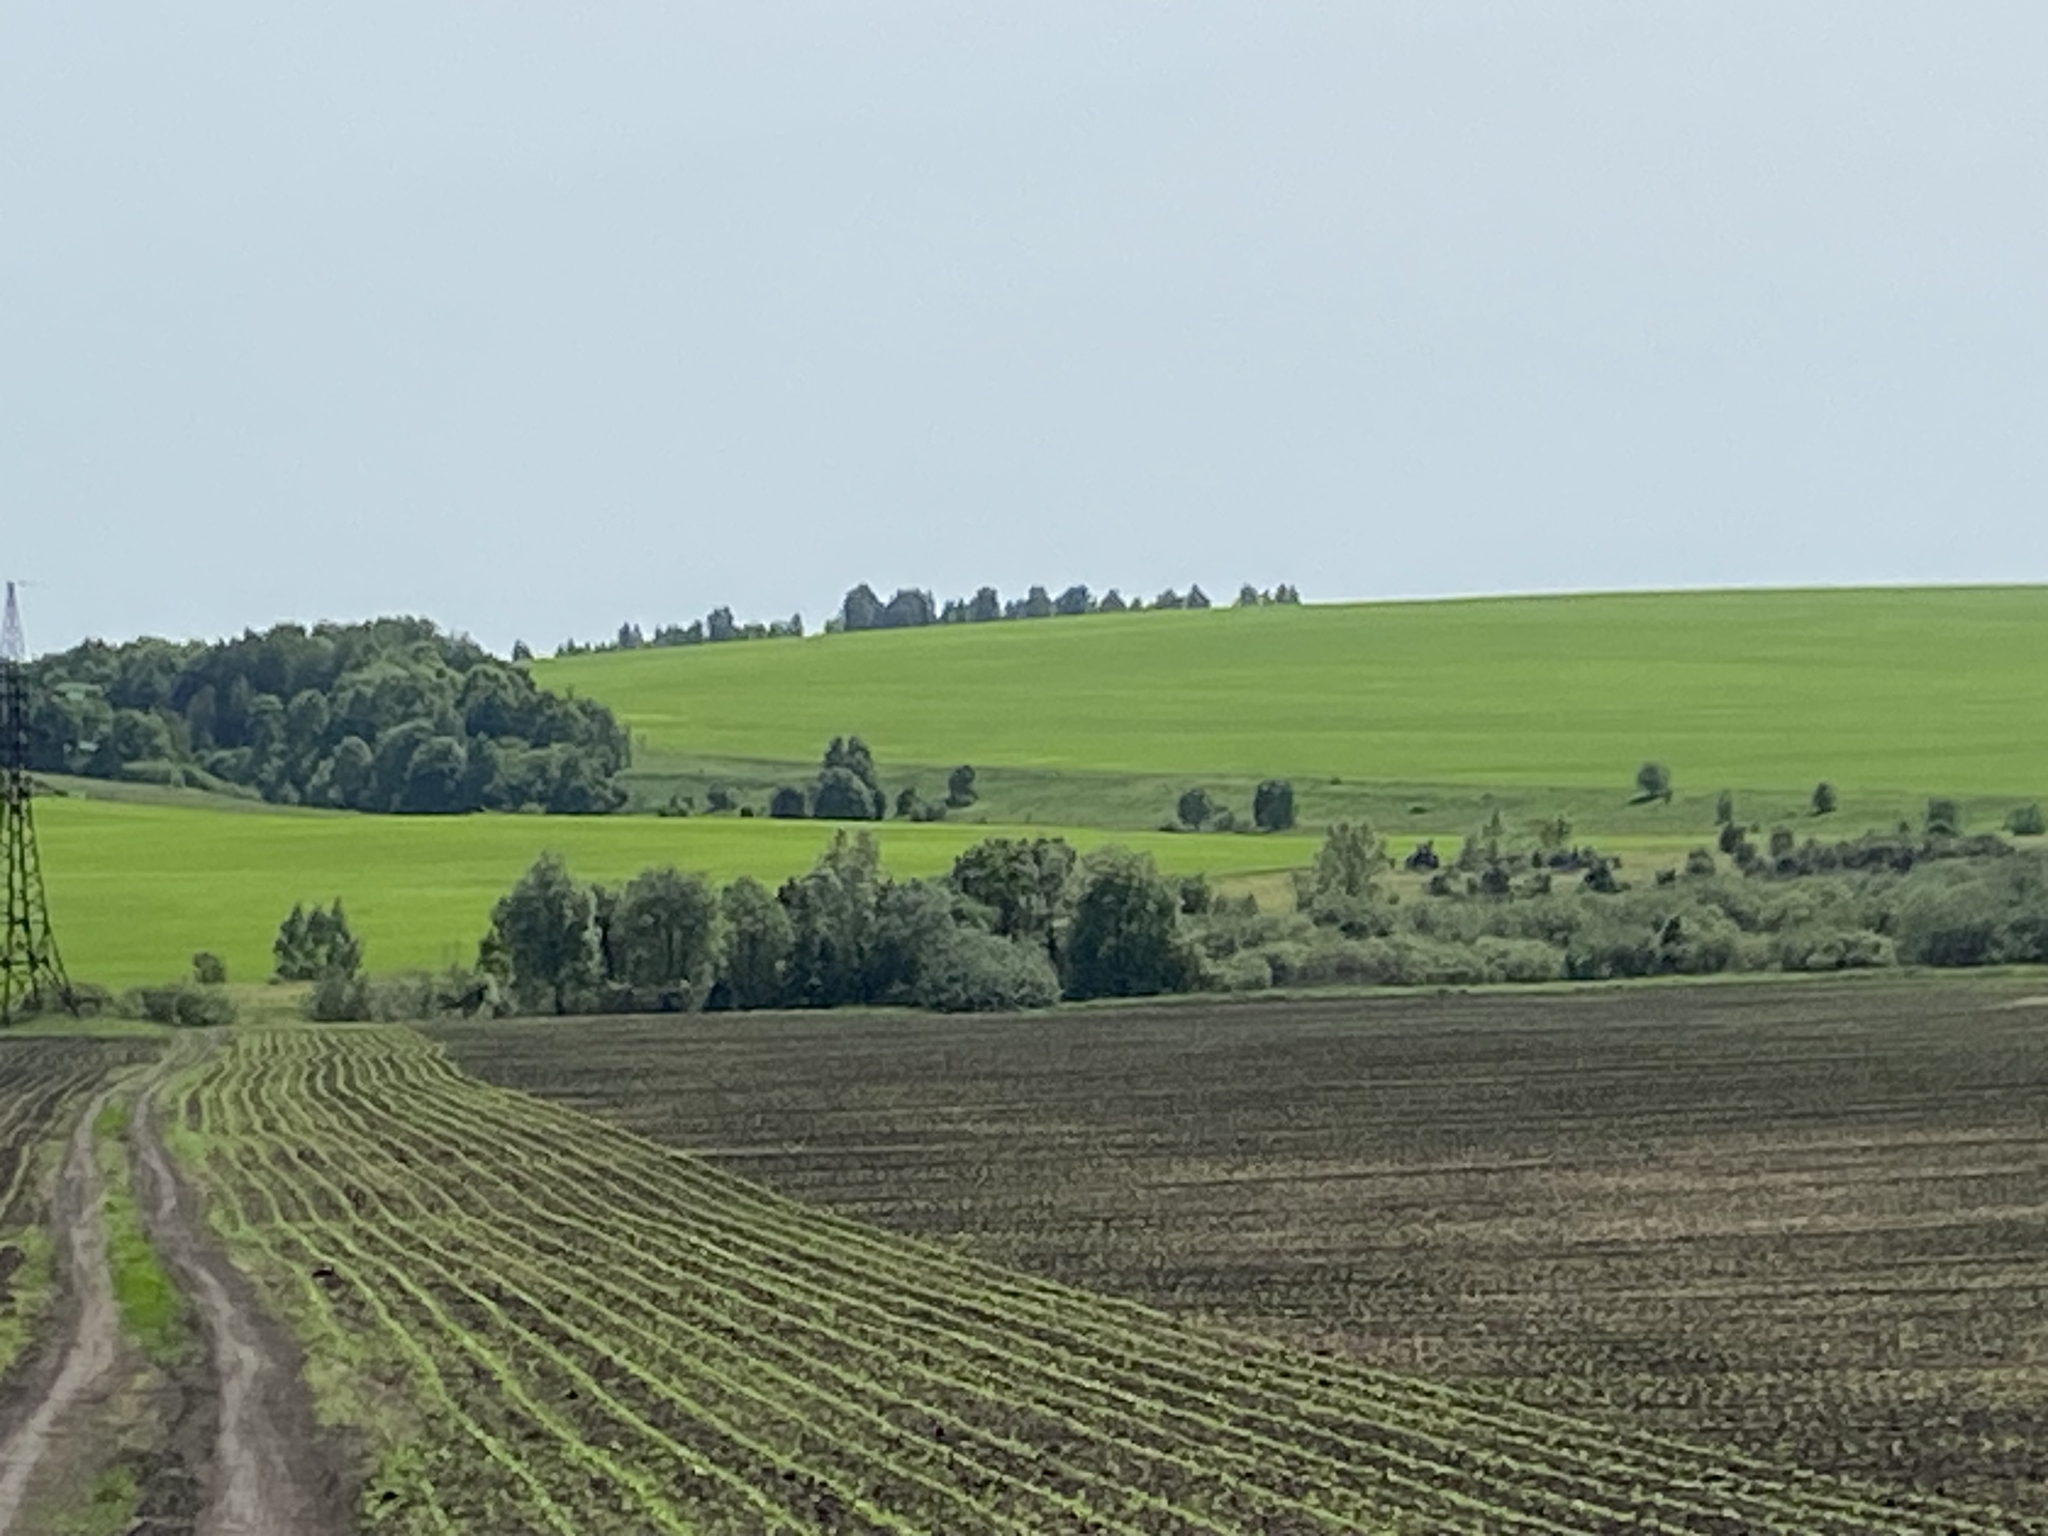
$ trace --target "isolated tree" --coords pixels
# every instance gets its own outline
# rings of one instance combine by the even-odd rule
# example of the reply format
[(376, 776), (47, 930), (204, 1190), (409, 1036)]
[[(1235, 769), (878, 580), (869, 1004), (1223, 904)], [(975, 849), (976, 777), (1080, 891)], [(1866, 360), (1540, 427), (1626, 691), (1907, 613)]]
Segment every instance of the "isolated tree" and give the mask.
[(1004, 608), (999, 594), (995, 588), (988, 586), (980, 587), (966, 609), (969, 622), (986, 622), (1000, 620), (1004, 615)]
[(515, 639), (511, 651), (511, 660), (515, 663), (526, 663), (532, 661), (533, 654), (530, 648), (523, 639)]
[(1716, 801), (1715, 820), (1717, 826), (1727, 826), (1735, 821), (1735, 802), (1731, 791), (1724, 789), (1719, 794)]
[(777, 788), (771, 796), (768, 806), (768, 816), (778, 819), (803, 819), (806, 814), (805, 796), (799, 788), (785, 785)]
[(1126, 602), (1118, 591), (1112, 587), (1103, 597), (1098, 606), (1098, 611), (1104, 613), (1120, 613), (1126, 610)]
[(1054, 602), (1054, 612), (1061, 616), (1081, 616), (1093, 611), (1094, 604), (1087, 586), (1083, 584), (1076, 584), (1063, 591)]
[(1185, 791), (1180, 795), (1177, 805), (1177, 818), (1182, 825), (1193, 830), (1200, 830), (1212, 817), (1216, 809), (1206, 789), (1198, 786)]
[(1294, 792), (1290, 781), (1285, 779), (1268, 779), (1257, 785), (1253, 805), (1253, 821), (1258, 830), (1270, 832), (1290, 830), (1295, 824)]
[(2038, 803), (2029, 803), (2014, 808), (2005, 818), (2005, 828), (2015, 836), (2037, 837), (2042, 835), (2048, 824)]
[(1066, 989), (1073, 998), (1152, 995), (1188, 988), (1197, 973), (1197, 965), (1179, 930), (1179, 891), (1161, 876), (1149, 857), (1106, 848), (1084, 858), (1064, 955)]
[(1815, 786), (1811, 799), (1811, 813), (1816, 816), (1830, 815), (1837, 809), (1838, 801), (1836, 791), (1830, 783), (1823, 781)]
[(1258, 589), (1251, 584), (1247, 583), (1242, 585), (1236, 600), (1236, 606), (1242, 608), (1254, 608), (1260, 606), (1263, 600), (1262, 595)]
[(360, 968), (363, 956), (363, 943), (353, 934), (340, 899), (329, 908), (296, 904), (281, 924), (273, 945), (276, 980), (287, 981), (315, 980), (330, 973), (352, 978)]
[(1203, 591), (1199, 584), (1191, 586), (1185, 601), (1185, 608), (1192, 610), (1206, 610), (1212, 607), (1211, 601)]
[(721, 932), (719, 950), (720, 986), (726, 1002), (733, 1008), (748, 1009), (774, 1007), (784, 1000), (785, 974), (792, 946), (792, 930), (788, 913), (772, 893), (750, 877), (741, 877), (724, 888), (719, 898)]
[(614, 976), (667, 1008), (692, 1009), (700, 1004), (713, 979), (717, 900), (703, 877), (670, 868), (644, 870), (624, 887), (608, 925)]
[(1659, 800), (1669, 803), (1673, 794), (1671, 771), (1662, 763), (1647, 760), (1640, 766), (1636, 775), (1636, 800), (1641, 803)]
[(1939, 797), (1928, 800), (1924, 822), (1926, 834), (1930, 836), (1954, 836), (1960, 833), (1963, 823), (1960, 807), (1957, 801), (1951, 798)]
[(557, 1014), (568, 1012), (572, 1001), (594, 988), (602, 977), (603, 965), (596, 896), (591, 888), (574, 880), (558, 854), (543, 854), (492, 911), (492, 932), (511, 970), (515, 991), (529, 1002), (547, 1000)]
[(959, 765), (948, 774), (946, 804), (953, 809), (963, 809), (974, 804), (979, 796), (976, 786), (976, 770), (970, 765)]
[(229, 980), (226, 964), (219, 955), (209, 951), (199, 951), (192, 956), (193, 979), (196, 984), (208, 986), (224, 985)]

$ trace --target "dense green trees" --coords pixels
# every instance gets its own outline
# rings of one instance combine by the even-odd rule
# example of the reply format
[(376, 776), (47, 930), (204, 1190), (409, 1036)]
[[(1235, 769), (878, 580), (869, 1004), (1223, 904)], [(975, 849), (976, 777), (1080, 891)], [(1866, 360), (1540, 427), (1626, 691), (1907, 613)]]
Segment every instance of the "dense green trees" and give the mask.
[(1254, 795), (1253, 814), (1254, 825), (1261, 831), (1283, 831), (1291, 829), (1295, 824), (1294, 791), (1290, 780), (1269, 778), (1258, 785)]
[[(1005, 602), (994, 587), (982, 586), (971, 599), (953, 599), (938, 605), (929, 592), (912, 588), (901, 589), (886, 603), (864, 582), (847, 592), (838, 614), (827, 621), (827, 632), (848, 632), (929, 625), (1037, 619), (1132, 611), (1146, 606), (1140, 601), (1127, 601), (1113, 588), (1098, 599), (1085, 584), (1072, 584), (1055, 597), (1042, 585), (1031, 586), (1024, 597)], [(1298, 590), (1283, 584), (1266, 593), (1248, 585), (1239, 593), (1238, 606), (1300, 603)], [(1207, 609), (1212, 603), (1197, 584), (1184, 597), (1170, 587), (1151, 603), (1151, 609)]]
[(602, 705), (543, 692), (524, 671), (419, 619), (384, 619), (356, 625), (282, 626), (212, 645), (145, 639), (117, 647), (94, 641), (32, 663), (31, 757), (39, 771), (241, 787), (274, 802), (414, 813), (527, 808), (574, 813), (607, 812), (624, 802), (614, 778), (629, 760), (627, 733)]

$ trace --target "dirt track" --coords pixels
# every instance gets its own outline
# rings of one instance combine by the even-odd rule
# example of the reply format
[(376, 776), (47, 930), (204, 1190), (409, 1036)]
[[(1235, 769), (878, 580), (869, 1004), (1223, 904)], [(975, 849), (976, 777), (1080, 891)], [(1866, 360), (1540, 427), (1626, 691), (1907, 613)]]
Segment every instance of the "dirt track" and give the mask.
[(205, 1226), (196, 1196), (163, 1149), (153, 1087), (141, 1095), (133, 1121), (136, 1138), (139, 1201), (150, 1238), (197, 1313), (207, 1342), (217, 1405), (217, 1434), (197, 1536), (339, 1536), (353, 1526), (345, 1479), (317, 1422), (302, 1378), (300, 1353), (288, 1333), (261, 1309), (247, 1280), (229, 1261)]
[(69, 1143), (54, 1200), (54, 1223), (60, 1233), (60, 1270), (70, 1290), (69, 1329), (62, 1341), (32, 1370), (29, 1405), (12, 1423), (0, 1419), (0, 1536), (12, 1532), (33, 1475), (50, 1449), (61, 1419), (88, 1395), (113, 1364), (120, 1344), (119, 1322), (107, 1266), (106, 1232), (100, 1217), (102, 1189), (97, 1160), (94, 1125), (107, 1094), (103, 1091), (84, 1108)]

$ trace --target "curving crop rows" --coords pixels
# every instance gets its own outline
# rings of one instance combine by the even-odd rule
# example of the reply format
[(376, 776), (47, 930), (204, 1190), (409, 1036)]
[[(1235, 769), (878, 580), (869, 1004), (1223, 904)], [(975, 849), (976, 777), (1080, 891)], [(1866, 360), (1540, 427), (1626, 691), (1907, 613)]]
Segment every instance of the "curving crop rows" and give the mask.
[(153, 1048), (132, 1042), (32, 1037), (0, 1040), (0, 1372), (5, 1372), (27, 1337), (32, 1318), (21, 1315), (27, 1292), (21, 1267), (44, 1247), (30, 1236), (41, 1227), (45, 1215), (37, 1178), (43, 1150), (59, 1138), (88, 1095), (115, 1068), (144, 1058)]
[(1198, 1328), (809, 1209), (591, 1118), (465, 1078), (425, 1038), (404, 1029), (250, 1032), (180, 1086), (178, 1144), (200, 1171), (231, 1241), (305, 1333), (315, 1361), (348, 1358), (358, 1405), (419, 1404), (402, 1431), (383, 1419), (387, 1468), (368, 1495), (382, 1528), (402, 1531), (1047, 1533), (1590, 1532), (2006, 1533), (2042, 1529), (2000, 1514), (1779, 1469)]

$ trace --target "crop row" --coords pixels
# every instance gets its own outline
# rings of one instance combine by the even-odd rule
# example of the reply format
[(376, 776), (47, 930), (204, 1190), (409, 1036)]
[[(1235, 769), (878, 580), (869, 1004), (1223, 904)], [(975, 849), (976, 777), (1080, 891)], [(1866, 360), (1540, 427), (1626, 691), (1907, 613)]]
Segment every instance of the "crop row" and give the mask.
[(1362, 1531), (1983, 1532), (2024, 1529), (1997, 1513), (1866, 1489), (1295, 1353), (999, 1269), (809, 1209), (588, 1117), (462, 1077), (431, 1043), (406, 1030), (249, 1033), (183, 1086), (180, 1145), (198, 1160), (224, 1224), (300, 1326), (388, 1364), (425, 1409), (411, 1430), (410, 1483), (384, 1486), (383, 1518), (404, 1530), (1210, 1533)]

